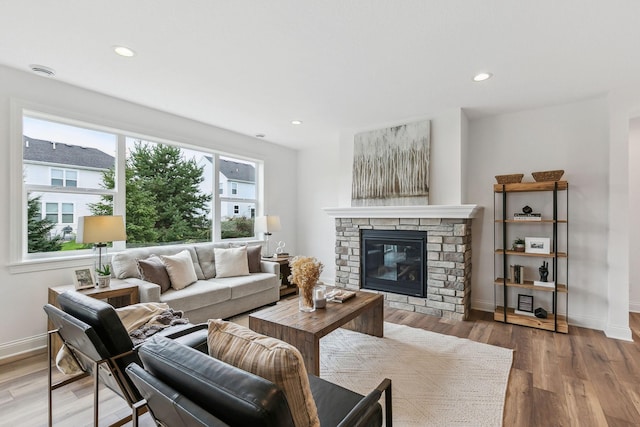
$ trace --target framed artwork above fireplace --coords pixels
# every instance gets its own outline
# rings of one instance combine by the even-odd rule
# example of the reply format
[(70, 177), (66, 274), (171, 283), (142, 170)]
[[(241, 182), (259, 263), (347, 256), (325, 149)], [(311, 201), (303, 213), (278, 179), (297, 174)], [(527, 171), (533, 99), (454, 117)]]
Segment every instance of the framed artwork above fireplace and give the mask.
[(355, 134), (354, 141), (352, 196), (352, 206), (389, 206), (428, 205), (429, 182), (430, 121), (426, 120), (383, 129)]

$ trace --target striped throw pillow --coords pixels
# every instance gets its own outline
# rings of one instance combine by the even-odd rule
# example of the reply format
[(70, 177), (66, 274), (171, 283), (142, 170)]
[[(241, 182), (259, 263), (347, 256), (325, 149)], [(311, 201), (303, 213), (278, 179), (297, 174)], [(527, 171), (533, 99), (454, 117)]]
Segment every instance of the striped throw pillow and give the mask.
[(220, 360), (264, 378), (278, 385), (284, 392), (296, 427), (320, 427), (320, 423), (310, 387), (306, 369), (299, 350), (287, 343), (280, 340), (259, 334), (247, 328), (234, 323), (221, 320), (209, 320), (208, 327), (208, 346), (210, 355)]

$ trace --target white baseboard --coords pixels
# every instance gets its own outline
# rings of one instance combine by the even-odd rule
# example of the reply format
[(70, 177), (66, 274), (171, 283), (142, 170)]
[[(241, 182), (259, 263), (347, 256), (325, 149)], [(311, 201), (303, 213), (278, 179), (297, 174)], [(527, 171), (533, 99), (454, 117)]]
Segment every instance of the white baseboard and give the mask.
[(640, 301), (630, 301), (629, 306), (629, 311), (632, 312), (636, 312), (636, 313), (640, 312)]
[(604, 329), (605, 335), (609, 338), (622, 340), (627, 341), (633, 341), (632, 337), (632, 333), (629, 327), (627, 326), (607, 325), (606, 329)]
[(26, 354), (46, 349), (47, 345), (47, 333), (35, 336), (4, 343), (0, 345), (0, 364), (5, 359), (16, 359), (22, 354)]

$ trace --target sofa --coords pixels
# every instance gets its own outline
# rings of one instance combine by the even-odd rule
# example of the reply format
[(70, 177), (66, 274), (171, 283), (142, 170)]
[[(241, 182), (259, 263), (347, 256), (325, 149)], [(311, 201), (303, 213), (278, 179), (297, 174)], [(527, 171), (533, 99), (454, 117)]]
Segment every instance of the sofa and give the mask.
[[(129, 249), (113, 255), (111, 261), (113, 278), (138, 286), (140, 302), (164, 302), (175, 310), (181, 310), (191, 323), (205, 322), (211, 318), (226, 318), (279, 301), (280, 268), (278, 263), (261, 260), (260, 254), (261, 246), (235, 245), (228, 243), (206, 243), (202, 244), (158, 246)], [(240, 261), (242, 251), (246, 252), (244, 266)], [(189, 271), (185, 271), (185, 260)]]
[[(313, 402), (314, 418), (301, 420), (294, 415), (295, 407), (291, 397), (300, 398), (298, 393), (288, 397), (285, 389), (270, 380), (213, 357), (204, 354), (175, 341), (155, 336), (140, 347), (139, 354), (142, 364), (131, 363), (125, 370), (145, 399), (142, 403), (146, 404), (158, 424), (175, 427), (200, 425), (205, 426), (304, 427), (336, 426), (343, 427), (378, 427), (382, 425), (383, 413), (379, 400), (385, 394), (385, 426), (392, 427), (392, 411), (391, 380), (385, 379), (368, 394), (364, 396), (309, 374), (302, 368), (303, 383)], [(274, 358), (268, 357), (261, 363), (274, 363)], [(299, 363), (303, 366), (300, 356)]]

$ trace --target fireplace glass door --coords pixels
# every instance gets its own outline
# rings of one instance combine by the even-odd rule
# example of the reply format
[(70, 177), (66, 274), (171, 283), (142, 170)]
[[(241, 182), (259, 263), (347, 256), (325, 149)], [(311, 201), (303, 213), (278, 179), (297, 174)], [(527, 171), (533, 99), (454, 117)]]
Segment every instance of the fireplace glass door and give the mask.
[(362, 288), (422, 297), (426, 297), (426, 232), (415, 231), (377, 230), (362, 230), (361, 238), (362, 260), (361, 270)]

